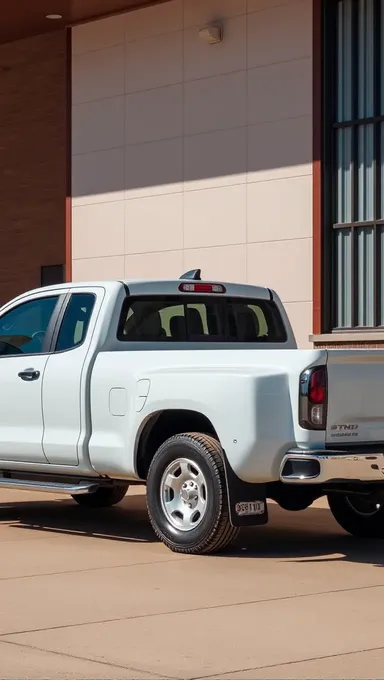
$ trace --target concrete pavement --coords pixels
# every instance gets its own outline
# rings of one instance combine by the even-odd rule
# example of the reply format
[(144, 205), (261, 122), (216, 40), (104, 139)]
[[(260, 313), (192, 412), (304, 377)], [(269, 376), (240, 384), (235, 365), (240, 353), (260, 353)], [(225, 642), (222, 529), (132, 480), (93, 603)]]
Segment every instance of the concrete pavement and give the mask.
[(225, 556), (199, 557), (174, 555), (157, 542), (149, 526), (142, 489), (137, 487), (119, 506), (105, 510), (84, 510), (70, 501), (45, 495), (0, 491), (0, 679), (86, 678), (178, 678), (226, 678), (235, 680), (257, 678), (381, 678), (384, 672), (383, 608), (384, 588), (384, 546), (378, 542), (359, 543), (339, 529), (323, 502), (302, 513), (287, 513), (272, 504), (270, 525), (242, 533), (236, 545)]

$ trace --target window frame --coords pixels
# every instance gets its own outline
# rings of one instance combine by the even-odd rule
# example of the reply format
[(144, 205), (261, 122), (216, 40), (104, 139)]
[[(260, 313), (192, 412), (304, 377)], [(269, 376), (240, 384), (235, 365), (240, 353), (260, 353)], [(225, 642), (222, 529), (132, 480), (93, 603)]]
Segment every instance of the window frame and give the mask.
[[(380, 212), (384, 213), (384, 206), (380, 205), (380, 161), (384, 161), (384, 157), (380, 148), (380, 138), (384, 133), (384, 113), (380, 114), (380, 102), (384, 87), (381, 83), (380, 67), (376, 66), (374, 71), (373, 92), (373, 116), (365, 117), (358, 117), (358, 87), (352, 87), (352, 119), (337, 122), (337, 58), (338, 0), (322, 0), (321, 34), (322, 52), (321, 87), (322, 92), (321, 109), (322, 160), (321, 165), (321, 253), (321, 332), (345, 333), (384, 330), (384, 321), (381, 317), (381, 304), (384, 293), (380, 291), (380, 272), (384, 272), (384, 262), (381, 262), (379, 243), (380, 228), (384, 226), (384, 218), (380, 218)], [(374, 233), (373, 242), (373, 325), (358, 325), (358, 301), (357, 230), (361, 228), (373, 228)], [(367, 125), (373, 125), (373, 219), (358, 221), (358, 195), (355, 189), (358, 175), (358, 129)], [(351, 170), (352, 174), (352, 208), (351, 222), (337, 224), (337, 155), (336, 130), (348, 128), (352, 130)], [(339, 229), (351, 229), (351, 326), (337, 326), (337, 257), (336, 234)], [(384, 39), (380, 18), (380, 1), (375, 0), (374, 11), (374, 25), (375, 37), (373, 57), (375, 63), (380, 64), (380, 41)], [(352, 28), (352, 61), (355, 71), (357, 68), (358, 52), (358, 3), (353, 0), (354, 10)]]
[[(162, 347), (177, 347), (182, 346), (186, 348), (198, 346), (204, 348), (211, 347), (215, 349), (222, 346), (235, 347), (239, 346), (250, 349), (263, 345), (267, 347), (279, 346), (284, 347), (288, 341), (287, 329), (275, 300), (265, 300), (254, 298), (245, 298), (233, 296), (218, 296), (214, 297), (210, 294), (181, 293), (161, 295), (151, 294), (145, 295), (132, 295), (125, 298), (119, 316), (115, 337), (120, 346), (138, 346), (145, 347), (151, 345)], [(222, 306), (225, 334), (223, 339), (219, 340), (213, 335), (212, 339), (200, 340), (173, 340), (172, 338), (151, 340), (138, 340), (126, 339), (123, 335), (123, 328), (126, 322), (128, 309), (134, 301), (153, 301), (160, 300), (173, 302), (175, 306), (190, 304), (199, 304), (213, 299), (216, 304)], [(267, 305), (276, 310), (276, 317), (280, 318), (281, 328), (281, 339), (269, 341), (262, 337), (252, 342), (245, 342), (228, 339), (228, 320), (225, 314), (225, 308), (234, 301), (238, 301), (244, 304)], [(270, 320), (275, 326), (275, 318)]]
[(16, 354), (2, 355), (0, 353), (0, 359), (8, 359), (27, 357), (31, 357), (49, 355), (52, 351), (52, 339), (54, 335), (58, 320), (65, 303), (66, 293), (63, 294), (58, 291), (51, 291), (43, 295), (30, 297), (19, 301), (17, 304), (7, 307), (0, 316), (0, 322), (8, 314), (30, 303), (45, 299), (53, 298), (57, 298), (56, 304), (53, 310), (42, 345), (42, 351), (40, 352), (27, 353), (21, 352)]

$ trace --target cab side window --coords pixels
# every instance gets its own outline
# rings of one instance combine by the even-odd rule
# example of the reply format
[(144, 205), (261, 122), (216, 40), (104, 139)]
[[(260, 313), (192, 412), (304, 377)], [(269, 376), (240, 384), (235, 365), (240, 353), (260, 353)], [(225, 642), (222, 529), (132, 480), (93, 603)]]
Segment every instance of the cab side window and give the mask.
[(74, 293), (71, 297), (66, 309), (60, 329), (56, 344), (55, 351), (63, 351), (72, 349), (82, 344), (86, 336), (95, 301), (94, 295), (90, 293)]
[(58, 301), (58, 296), (51, 296), (49, 297), (43, 297), (28, 301), (5, 313), (0, 319), (0, 356), (4, 356), (38, 354), (44, 353), (45, 350), (44, 343), (50, 322), (54, 311)]

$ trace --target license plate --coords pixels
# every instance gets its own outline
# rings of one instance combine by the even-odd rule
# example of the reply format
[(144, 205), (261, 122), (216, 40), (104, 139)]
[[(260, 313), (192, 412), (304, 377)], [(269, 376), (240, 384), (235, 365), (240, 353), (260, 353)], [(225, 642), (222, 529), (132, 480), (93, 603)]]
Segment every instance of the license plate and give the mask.
[(248, 501), (246, 502), (240, 502), (236, 504), (235, 509), (237, 516), (243, 516), (260, 515), (264, 514), (265, 510), (265, 501)]

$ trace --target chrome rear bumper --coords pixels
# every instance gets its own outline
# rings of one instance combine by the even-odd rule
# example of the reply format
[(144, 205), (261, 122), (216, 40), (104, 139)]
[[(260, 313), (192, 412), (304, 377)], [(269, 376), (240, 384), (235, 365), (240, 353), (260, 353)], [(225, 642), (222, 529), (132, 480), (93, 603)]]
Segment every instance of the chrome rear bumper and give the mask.
[(342, 451), (332, 451), (322, 450), (304, 451), (300, 449), (291, 449), (284, 457), (280, 469), (280, 480), (286, 484), (322, 484), (330, 482), (384, 482), (384, 453), (354, 453)]

